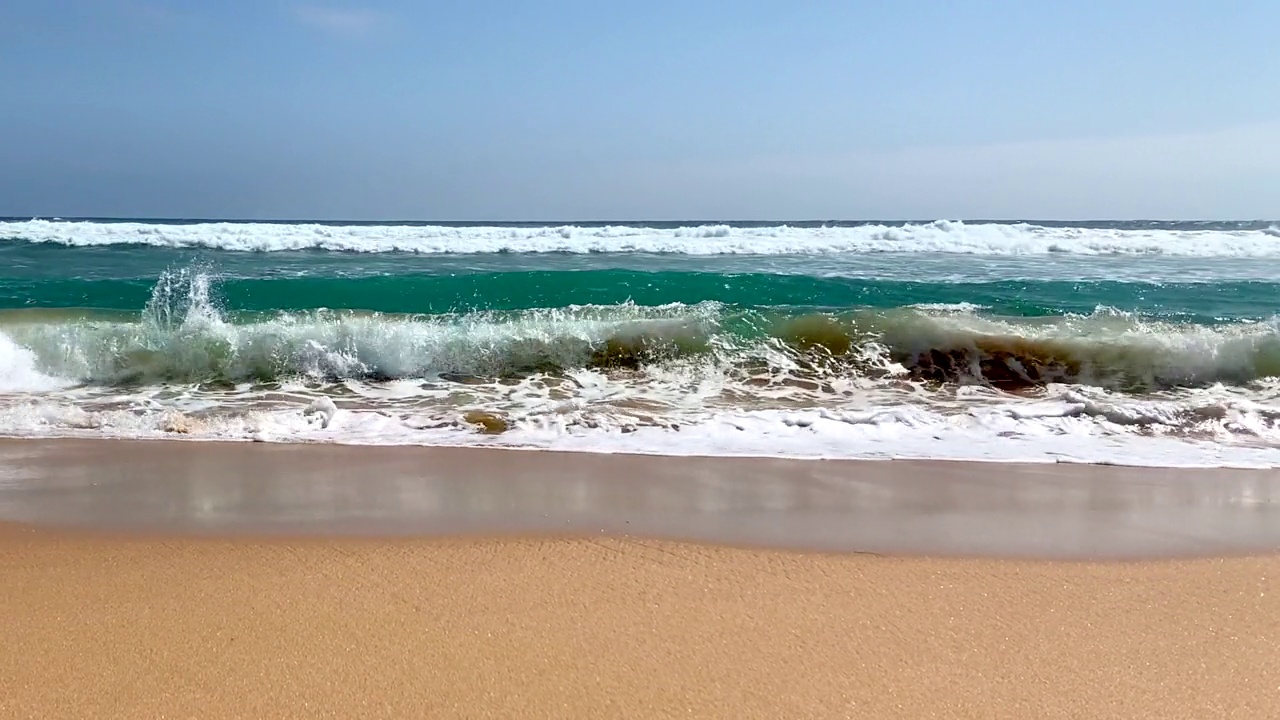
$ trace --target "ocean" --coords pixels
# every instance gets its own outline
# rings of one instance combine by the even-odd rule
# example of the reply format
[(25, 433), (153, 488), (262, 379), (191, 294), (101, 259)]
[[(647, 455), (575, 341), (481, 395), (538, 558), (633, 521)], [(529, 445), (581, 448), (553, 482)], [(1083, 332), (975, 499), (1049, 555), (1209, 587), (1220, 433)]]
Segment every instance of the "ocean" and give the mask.
[(1183, 466), (1280, 467), (1280, 229), (1274, 222), (845, 222), (468, 224), (62, 220), (0, 218), (0, 435), (513, 447), (576, 451), (821, 458), (919, 458)]

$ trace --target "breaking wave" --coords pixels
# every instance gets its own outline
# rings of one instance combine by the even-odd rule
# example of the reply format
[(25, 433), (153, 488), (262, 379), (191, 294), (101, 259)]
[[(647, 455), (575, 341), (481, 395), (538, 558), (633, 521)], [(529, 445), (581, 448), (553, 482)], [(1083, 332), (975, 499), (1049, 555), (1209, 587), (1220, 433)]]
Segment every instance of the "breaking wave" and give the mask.
[(497, 379), (588, 369), (611, 372), (633, 372), (691, 363), (731, 378), (783, 372), (795, 375), (980, 385), (1013, 392), (1055, 384), (1076, 384), (1132, 392), (1222, 384), (1241, 385), (1280, 375), (1280, 325), (1275, 320), (1204, 325), (1156, 320), (1105, 308), (1087, 314), (1034, 317), (984, 316), (982, 306), (960, 303), (818, 311), (749, 308), (713, 302), (644, 306), (632, 304), (566, 306), (562, 308), (421, 315), (339, 311), (284, 312), (238, 321), (226, 319), (209, 274), (193, 269), (168, 274), (156, 285), (144, 311), (137, 318), (99, 317), (77, 311), (15, 311), (0, 320), (0, 363), (14, 387), (58, 381), (102, 385), (274, 382), (295, 378), (379, 381), (458, 375)]

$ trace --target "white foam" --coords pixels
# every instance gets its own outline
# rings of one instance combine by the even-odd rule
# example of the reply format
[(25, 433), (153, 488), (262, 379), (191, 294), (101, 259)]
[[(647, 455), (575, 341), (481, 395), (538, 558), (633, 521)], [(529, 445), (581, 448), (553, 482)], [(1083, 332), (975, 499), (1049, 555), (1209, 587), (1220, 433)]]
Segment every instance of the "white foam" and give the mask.
[[(1046, 399), (1030, 401), (1012, 397), (968, 397), (969, 405), (928, 408), (905, 402), (826, 408), (753, 410), (709, 407), (697, 398), (648, 422), (608, 405), (612, 383), (598, 378), (582, 397), (571, 402), (523, 395), (513, 387), (510, 404), (500, 412), (512, 429), (500, 435), (484, 435), (463, 420), (460, 408), (442, 412), (438, 406), (386, 403), (372, 407), (365, 399), (332, 400), (283, 387), (280, 393), (296, 399), (237, 411), (182, 401), (112, 397), (103, 401), (47, 397), (0, 405), (0, 435), (32, 437), (167, 438), (194, 440), (239, 440), (380, 445), (464, 446), (639, 454), (850, 459), (946, 459), (1015, 462), (1076, 462), (1168, 467), (1280, 467), (1280, 407), (1234, 396), (1234, 391), (1208, 389), (1166, 401), (1129, 399), (1097, 389), (1071, 389)], [(407, 396), (407, 387), (388, 392), (385, 399)]]
[(31, 350), (17, 344), (4, 333), (0, 333), (0, 393), (9, 393), (36, 392), (50, 390), (63, 386), (68, 383), (42, 374), (37, 368), (37, 358)]
[(905, 306), (910, 308), (923, 311), (943, 313), (961, 313), (972, 314), (982, 310), (988, 309), (988, 306), (965, 302), (957, 303), (917, 303)]
[(1132, 255), (1206, 257), (1280, 257), (1275, 229), (1231, 230), (1110, 229), (945, 221), (918, 224), (804, 228), (781, 226), (743, 228), (719, 225), (659, 229), (630, 226), (577, 227), (462, 227), (398, 225), (340, 225), (265, 223), (210, 223), (178, 224), (40, 220), (0, 222), (0, 238), (78, 246), (134, 244), (173, 248), (203, 248), (248, 251), (272, 251), (318, 249), (355, 252), (402, 252), (436, 254), (515, 252), (526, 253), (644, 252), (701, 255), (744, 254), (804, 254), (845, 252), (952, 253), (1008, 256), (1062, 254), (1083, 255)]
[(312, 418), (316, 418), (322, 429), (327, 429), (337, 413), (337, 408), (334, 402), (328, 396), (321, 396), (312, 402), (303, 412), (304, 417)]

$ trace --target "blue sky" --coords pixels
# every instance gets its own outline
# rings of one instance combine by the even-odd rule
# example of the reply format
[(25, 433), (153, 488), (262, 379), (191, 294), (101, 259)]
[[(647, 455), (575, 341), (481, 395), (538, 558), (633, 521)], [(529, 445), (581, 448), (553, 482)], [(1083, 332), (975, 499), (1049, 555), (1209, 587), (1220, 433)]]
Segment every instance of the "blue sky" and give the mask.
[(386, 219), (1039, 218), (1274, 218), (1280, 216), (1280, 53), (1274, 49), (1280, 2), (1097, 1), (667, 2), (426, 2), (358, 0), (338, 4), (263, 0), (7, 0), (0, 4), (0, 215)]

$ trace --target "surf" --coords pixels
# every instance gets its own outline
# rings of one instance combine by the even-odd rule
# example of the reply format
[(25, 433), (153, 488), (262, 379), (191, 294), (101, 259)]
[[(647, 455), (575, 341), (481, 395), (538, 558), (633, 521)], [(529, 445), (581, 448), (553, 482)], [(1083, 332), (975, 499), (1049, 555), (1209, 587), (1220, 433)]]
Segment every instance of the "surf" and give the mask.
[(125, 278), (110, 265), (156, 249), (62, 250), (90, 254), (80, 264), (12, 266), (0, 286), (31, 288), (0, 302), (0, 434), (30, 437), (180, 437), (185, 439), (396, 444), (479, 444), (572, 450), (820, 457), (973, 457), (1039, 461), (1064, 455), (1083, 461), (1267, 465), (1280, 441), (1280, 322), (1269, 310), (1276, 286), (1259, 280), (1176, 282), (1001, 280), (977, 283), (831, 275), (824, 271), (794, 272), (731, 272), (729, 268), (643, 269), (655, 256), (630, 259), (638, 268), (600, 266), (601, 258), (559, 256), (554, 271), (514, 259), (508, 272), (489, 271), (471, 255), (423, 270), (398, 257), (399, 271), (385, 273), (326, 254), (276, 264), (265, 254), (237, 264), (218, 254)]

